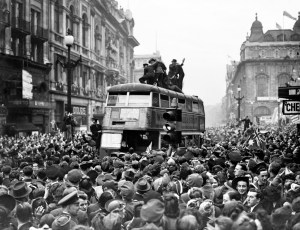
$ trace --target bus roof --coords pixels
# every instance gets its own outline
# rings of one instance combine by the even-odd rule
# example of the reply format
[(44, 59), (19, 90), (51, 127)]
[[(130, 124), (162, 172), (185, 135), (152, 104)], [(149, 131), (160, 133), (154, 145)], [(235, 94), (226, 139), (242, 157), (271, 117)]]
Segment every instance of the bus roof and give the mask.
[(126, 84), (121, 84), (110, 87), (108, 90), (109, 94), (111, 92), (154, 92), (166, 95), (176, 96), (176, 94), (178, 98), (184, 98), (191, 99), (199, 101), (203, 103), (203, 101), (199, 98), (195, 96), (191, 96), (176, 92), (172, 90), (170, 90), (156, 86), (147, 84), (135, 83), (128, 83)]

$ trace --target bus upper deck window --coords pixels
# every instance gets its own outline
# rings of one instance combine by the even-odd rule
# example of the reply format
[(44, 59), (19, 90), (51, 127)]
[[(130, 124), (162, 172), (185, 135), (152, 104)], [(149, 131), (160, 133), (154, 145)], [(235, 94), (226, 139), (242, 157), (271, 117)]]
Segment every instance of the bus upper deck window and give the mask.
[(165, 95), (162, 95), (161, 93), (160, 97), (161, 103), (161, 107), (166, 108), (170, 107), (169, 106), (169, 97)]
[(184, 110), (185, 110), (185, 104), (186, 100), (184, 99), (178, 98), (178, 107)]
[(199, 112), (199, 106), (197, 101), (193, 101), (192, 108), (194, 113), (195, 112)]
[(159, 94), (157, 93), (153, 93), (152, 100), (152, 106), (155, 107), (159, 107)]
[(129, 97), (128, 106), (149, 106), (150, 100), (150, 92), (130, 92)]
[(108, 99), (107, 106), (125, 106), (126, 102), (127, 93), (111, 93), (108, 95)]

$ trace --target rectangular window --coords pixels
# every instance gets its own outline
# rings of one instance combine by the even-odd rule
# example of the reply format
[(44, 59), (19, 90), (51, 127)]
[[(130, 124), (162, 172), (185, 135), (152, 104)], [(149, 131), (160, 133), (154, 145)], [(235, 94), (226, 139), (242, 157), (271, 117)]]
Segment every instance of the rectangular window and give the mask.
[(169, 97), (165, 95), (160, 94), (162, 95), (160, 95), (161, 107), (166, 108), (170, 107), (169, 106)]
[(188, 112), (192, 112), (192, 101), (191, 100), (187, 100), (186, 103), (186, 107)]
[(107, 107), (108, 106), (125, 106), (126, 104), (127, 93), (110, 93), (108, 97)]
[(182, 109), (183, 110), (187, 109), (185, 107), (185, 99), (182, 99), (178, 98), (178, 107)]
[(159, 94), (157, 93), (153, 93), (152, 100), (152, 106), (155, 107), (159, 107)]
[(129, 97), (128, 106), (149, 106), (150, 100), (150, 94), (149, 92), (147, 93), (133, 92), (129, 94)]
[(199, 106), (197, 101), (193, 101), (192, 108), (193, 112), (197, 112), (198, 114), (199, 110)]

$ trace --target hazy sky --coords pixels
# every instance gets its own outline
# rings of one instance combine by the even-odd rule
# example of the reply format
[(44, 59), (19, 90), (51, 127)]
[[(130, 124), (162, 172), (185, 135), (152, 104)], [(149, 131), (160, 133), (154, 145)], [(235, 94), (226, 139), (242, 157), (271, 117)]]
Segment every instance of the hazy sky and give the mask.
[(239, 55), (241, 45), (245, 41), (247, 33), (250, 35), (250, 28), (255, 19), (255, 13), (258, 13), (258, 20), (262, 23), (264, 32), (272, 29), (276, 29), (276, 23), (287, 29), (292, 29), (295, 21), (283, 16), (284, 10), (290, 13), (293, 17), (298, 18), (298, 11), (300, 11), (300, 0), (117, 0), (120, 6), (131, 11), (135, 22), (134, 33), (135, 38), (139, 41), (140, 45), (135, 48), (135, 54), (151, 54), (157, 50), (160, 51), (162, 58), (165, 64), (169, 65), (173, 58), (177, 59), (179, 63), (184, 58), (186, 58), (184, 68), (185, 74), (183, 90), (185, 94), (194, 95), (198, 95), (208, 105), (219, 103), (225, 94), (225, 86), (226, 64), (230, 63), (230, 60), (240, 60)]

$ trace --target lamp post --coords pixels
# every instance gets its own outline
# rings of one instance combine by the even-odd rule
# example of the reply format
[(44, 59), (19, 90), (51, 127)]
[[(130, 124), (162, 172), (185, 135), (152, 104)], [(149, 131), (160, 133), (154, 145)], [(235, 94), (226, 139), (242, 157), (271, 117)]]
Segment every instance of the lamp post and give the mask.
[(280, 98), (277, 99), (278, 105), (278, 127), (280, 127), (280, 102), (281, 102)]
[(72, 75), (72, 69), (76, 67), (79, 62), (81, 62), (81, 54), (80, 57), (76, 62), (72, 62), (70, 56), (71, 48), (74, 42), (74, 38), (71, 33), (70, 29), (68, 29), (67, 34), (65, 37), (65, 43), (68, 48), (68, 52), (67, 63), (66, 63), (63, 65), (66, 69), (67, 67), (67, 111), (70, 113), (72, 113), (71, 97)]
[(244, 97), (244, 96), (241, 97), (240, 93), (241, 95), (241, 89), (239, 84), (237, 89), (238, 93), (238, 97), (234, 97), (236, 96), (233, 97), (237, 100), (238, 104), (238, 120), (240, 123), (240, 110), (241, 102)]

